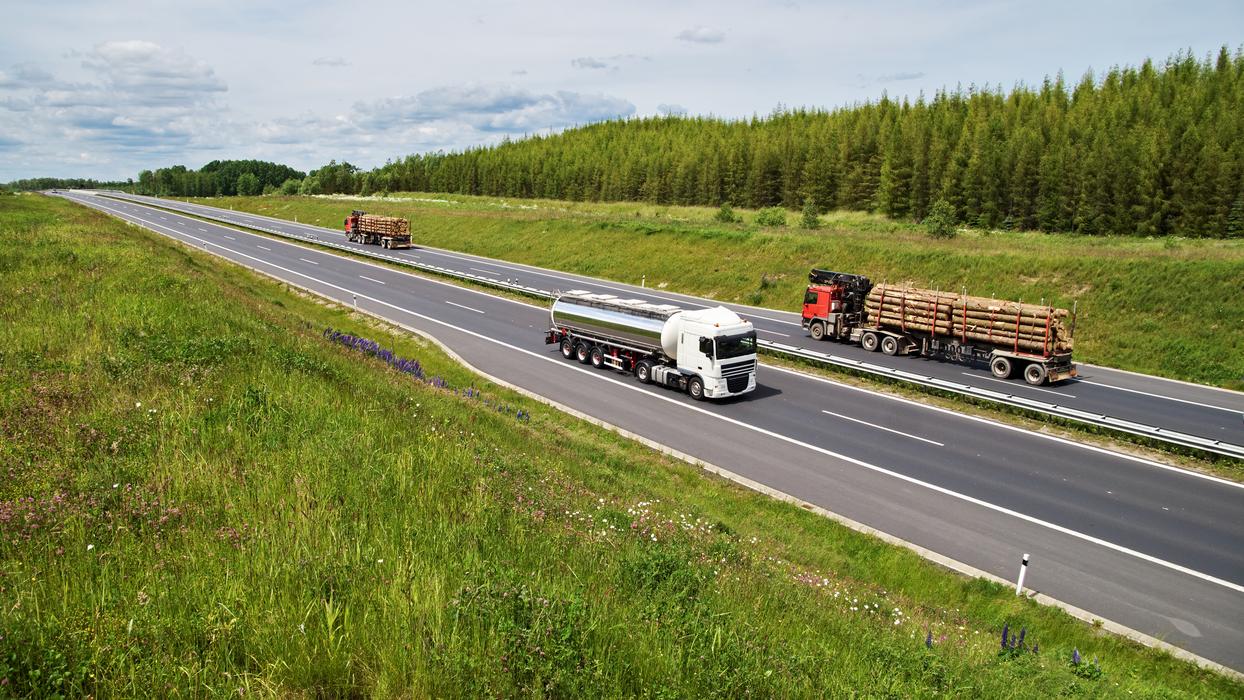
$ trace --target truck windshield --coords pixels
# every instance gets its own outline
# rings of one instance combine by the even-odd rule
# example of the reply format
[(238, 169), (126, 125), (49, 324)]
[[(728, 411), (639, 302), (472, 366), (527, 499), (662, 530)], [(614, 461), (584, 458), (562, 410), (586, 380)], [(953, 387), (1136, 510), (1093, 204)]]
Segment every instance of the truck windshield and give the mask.
[(716, 338), (716, 358), (721, 359), (727, 359), (756, 353), (756, 337), (755, 332), (732, 336), (725, 336)]

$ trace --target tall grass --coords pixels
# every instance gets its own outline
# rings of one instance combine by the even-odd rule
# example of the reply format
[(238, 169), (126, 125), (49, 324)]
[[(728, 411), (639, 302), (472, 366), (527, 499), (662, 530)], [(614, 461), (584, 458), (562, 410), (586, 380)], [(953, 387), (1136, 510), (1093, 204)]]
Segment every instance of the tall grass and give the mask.
[[(728, 225), (713, 220), (717, 209), (636, 204), (596, 204), (439, 195), (410, 194), (364, 204), (377, 213), (409, 217), (417, 243), (635, 283), (645, 276), (648, 285), (740, 303), (798, 311), (809, 268), (816, 266), (868, 275), (875, 281), (904, 282), (936, 288), (1078, 308), (1076, 356), (1082, 361), (1244, 390), (1244, 295), (1239, 292), (1244, 276), (1244, 243), (1237, 241), (1087, 237), (1021, 232), (964, 231), (951, 240), (931, 240), (920, 227), (858, 212), (830, 212), (818, 230), (757, 226), (755, 212), (743, 212), (745, 223)], [(333, 227), (355, 203), (318, 197), (259, 197), (201, 200), (206, 203)]]
[[(1242, 692), (1239, 684), (1093, 630), (1063, 614), (1016, 598), (1001, 587), (948, 574), (912, 554), (720, 481), (476, 378), (430, 346), (148, 233), (58, 200), (15, 196), (0, 203), (0, 464), (0, 695), (140, 697), (270, 695), (361, 696), (921, 696), (1046, 697), (1052, 694), (1226, 696)], [(1040, 644), (1040, 654), (1001, 652), (997, 636), (1006, 623)], [(1101, 660), (1102, 676), (1089, 678), (1068, 664), (1073, 650)]]

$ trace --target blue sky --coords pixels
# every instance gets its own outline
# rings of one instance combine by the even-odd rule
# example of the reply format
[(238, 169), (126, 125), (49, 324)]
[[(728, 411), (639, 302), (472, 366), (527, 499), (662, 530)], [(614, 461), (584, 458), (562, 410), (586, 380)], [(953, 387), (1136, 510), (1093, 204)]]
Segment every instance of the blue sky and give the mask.
[(931, 94), (941, 87), (1034, 84), (1062, 69), (1068, 79), (1189, 49), (1198, 56), (1244, 43), (1243, 2), (808, 2), (803, 0), (741, 3), (684, 1), (578, 2), (265, 2), (9, 0), (0, 32), (0, 181), (35, 176), (135, 177), (141, 169), (180, 164), (195, 168), (214, 158), (263, 158), (309, 169), (336, 158), (367, 168), (410, 153), (456, 149), (613, 117), (678, 112), (735, 117), (766, 114), (779, 105), (832, 107), (880, 97)]

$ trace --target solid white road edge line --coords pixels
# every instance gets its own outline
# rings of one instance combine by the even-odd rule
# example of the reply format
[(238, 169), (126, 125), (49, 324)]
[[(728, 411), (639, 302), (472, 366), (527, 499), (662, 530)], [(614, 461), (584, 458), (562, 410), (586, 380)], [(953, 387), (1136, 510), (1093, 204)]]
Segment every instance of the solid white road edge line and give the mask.
[[(968, 420), (973, 420), (986, 425), (990, 425), (1043, 439), (1050, 440), (1084, 450), (1096, 451), (1095, 453), (1110, 455), (1136, 463), (1176, 472), (1185, 476), (1192, 476), (1227, 486), (1233, 486), (1244, 490), (1242, 482), (1227, 480), (1222, 477), (1193, 470), (1134, 455), (1107, 449), (1054, 435), (1043, 433), (1016, 425), (1010, 425), (997, 420), (967, 414), (906, 398), (882, 392), (836, 381), (825, 377), (767, 363), (762, 363), (765, 368), (789, 374), (794, 374), (845, 389), (908, 404), (914, 407), (941, 413)], [(318, 255), (326, 255), (338, 260), (347, 260), (378, 269), (403, 275), (408, 275), (421, 280), (467, 292), (497, 300), (547, 311), (547, 307), (498, 295), (473, 288), (461, 286), (449, 281), (435, 279), (429, 276), (417, 275), (407, 271), (394, 269), (366, 260), (362, 260), (337, 254), (329, 250), (323, 250), (289, 241), (269, 238), (263, 235), (239, 231), (237, 232), (264, 240), (273, 240), (279, 244), (294, 247), (301, 250), (313, 252)], [(150, 211), (159, 211), (148, 205), (138, 205)], [(290, 222), (277, 219), (283, 223)], [(160, 224), (152, 223), (155, 227)], [(108, 209), (106, 205), (102, 209)]]
[(1103, 387), (1115, 390), (1148, 396), (1161, 399), (1193, 405), (1205, 408), (1214, 409), (1231, 413), (1240, 414), (1241, 410), (1225, 407), (1184, 399), (1162, 395), (1144, 391), (1086, 380), (1079, 379), (1074, 383), (1079, 384), (1086, 384)]
[(826, 410), (822, 410), (823, 413), (839, 418), (895, 434), (941, 447), (945, 446), (943, 443), (910, 434), (883, 426), (871, 423), (855, 418)]
[(982, 379), (1007, 385), (1009, 387), (1018, 388), (1026, 390), (1040, 391), (1062, 397), (1073, 399), (1078, 398), (1075, 395), (1065, 394), (1061, 392), (1027, 385), (1021, 386), (1017, 386), (1014, 382), (993, 377), (987, 377), (981, 376), (977, 373), (961, 372), (961, 375), (976, 379)]
[[(889, 543), (904, 547), (932, 561), (969, 576), (984, 578), (1005, 585), (1011, 585), (1008, 580), (840, 515), (821, 507), (689, 455), (650, 439), (589, 415), (479, 370), (430, 333), (366, 310), (360, 310), (366, 315), (410, 331), (435, 343), (451, 357), (491, 381), (593, 424), (609, 429), (661, 452), (729, 479), (763, 494), (796, 505), (862, 533), (869, 534)], [(1134, 629), (1109, 620), (1104, 620), (1088, 611), (1041, 593), (1029, 595), (1036, 602), (1062, 609), (1078, 619), (1095, 625), (1100, 624), (1106, 630), (1236, 679), (1244, 680), (1244, 674), (1236, 670)], [(230, 260), (234, 263), (275, 280), (321, 296), (323, 293), (300, 284), (279, 278), (267, 271), (242, 263)], [(345, 307), (342, 302), (325, 296), (331, 302)], [(501, 297), (494, 297), (504, 301), (512, 301)]]

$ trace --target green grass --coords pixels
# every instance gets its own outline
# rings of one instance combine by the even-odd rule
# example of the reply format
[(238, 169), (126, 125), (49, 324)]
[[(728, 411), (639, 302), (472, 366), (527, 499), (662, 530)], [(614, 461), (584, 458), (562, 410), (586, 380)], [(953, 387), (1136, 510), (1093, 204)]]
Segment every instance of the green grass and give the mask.
[[(371, 212), (410, 217), (417, 243), (635, 283), (646, 277), (647, 285), (759, 306), (798, 311), (809, 268), (816, 266), (865, 274), (875, 281), (902, 282), (1004, 298), (1079, 307), (1076, 356), (1081, 361), (1244, 390), (1244, 298), (1239, 285), (1244, 276), (1244, 241), (1153, 239), (967, 231), (950, 240), (931, 240), (921, 227), (857, 212), (831, 212), (819, 230), (765, 228), (754, 225), (755, 212), (742, 211), (743, 224), (721, 224), (713, 221), (716, 209), (620, 203), (603, 204), (419, 194), (397, 195), (398, 201), (368, 201), (363, 205)], [(300, 197), (259, 197), (198, 200), (206, 203), (333, 227), (357, 204), (335, 199)]]
[[(0, 541), (0, 696), (236, 696), (239, 692), (299, 696), (901, 696), (1044, 697), (1064, 693), (1127, 697), (1238, 696), (1244, 686), (1012, 596), (1005, 587), (952, 575), (914, 555), (795, 508), (751, 493), (474, 377), (427, 343), (68, 202), (23, 195), (0, 200)], [(438, 388), (323, 338), (326, 326), (372, 338), (449, 384)], [(1000, 657), (996, 638), (1004, 624), (1026, 630), (1041, 652)], [(1102, 678), (1079, 677), (1066, 662), (1073, 648), (1101, 660)]]

